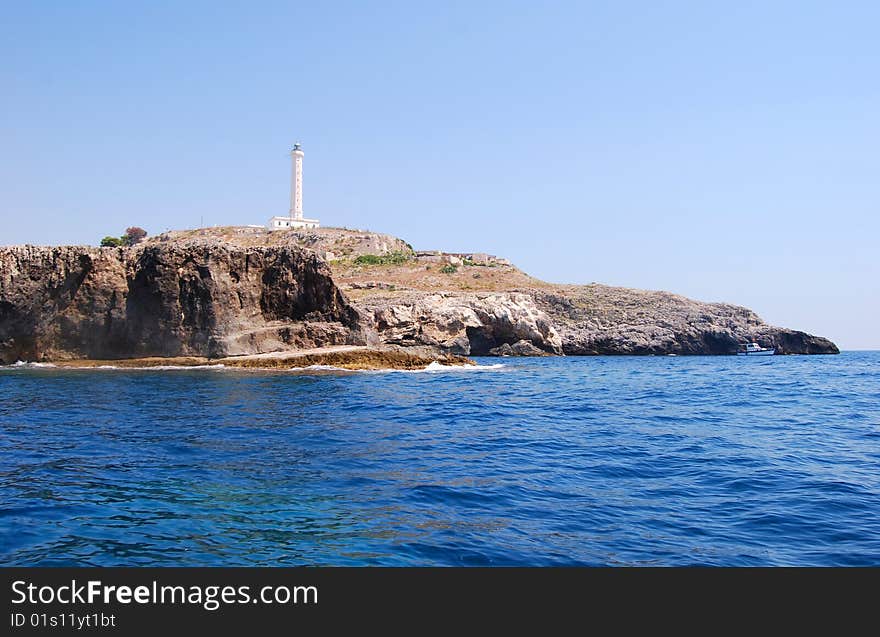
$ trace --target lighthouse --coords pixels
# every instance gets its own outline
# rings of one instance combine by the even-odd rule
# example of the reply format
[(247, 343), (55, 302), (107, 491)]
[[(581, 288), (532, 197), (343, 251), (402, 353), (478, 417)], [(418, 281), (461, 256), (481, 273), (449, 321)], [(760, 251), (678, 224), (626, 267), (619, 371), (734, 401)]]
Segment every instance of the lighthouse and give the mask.
[(294, 220), (303, 220), (302, 194), (302, 172), (304, 153), (301, 148), (301, 143), (295, 143), (291, 153), (292, 162), (290, 208), (290, 217)]
[(269, 220), (268, 227), (271, 230), (294, 228), (318, 228), (320, 224), (318, 219), (308, 219), (303, 217), (303, 167), (304, 153), (298, 141), (291, 151), (290, 207), (288, 216), (274, 216)]

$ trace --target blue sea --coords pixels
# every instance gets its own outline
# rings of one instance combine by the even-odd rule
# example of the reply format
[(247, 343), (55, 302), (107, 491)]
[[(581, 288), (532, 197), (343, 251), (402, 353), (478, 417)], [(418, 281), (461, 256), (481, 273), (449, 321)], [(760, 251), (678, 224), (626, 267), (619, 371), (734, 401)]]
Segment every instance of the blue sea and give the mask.
[(20, 365), (0, 368), (0, 565), (116, 565), (880, 565), (880, 352), (848, 352), (835, 356), (716, 357), (606, 357), (479, 360), (480, 370), (407, 372), (263, 372), (225, 369), (71, 370)]

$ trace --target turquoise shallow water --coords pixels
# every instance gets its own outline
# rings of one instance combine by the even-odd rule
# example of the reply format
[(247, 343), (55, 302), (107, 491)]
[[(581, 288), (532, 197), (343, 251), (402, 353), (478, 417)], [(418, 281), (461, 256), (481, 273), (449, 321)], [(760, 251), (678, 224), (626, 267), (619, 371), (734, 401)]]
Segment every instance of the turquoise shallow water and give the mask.
[(500, 359), (502, 366), (478, 371), (295, 374), (224, 370), (122, 371), (9, 367), (0, 369), (0, 559), (3, 565), (694, 565), (880, 565), (880, 352), (850, 352), (837, 356)]

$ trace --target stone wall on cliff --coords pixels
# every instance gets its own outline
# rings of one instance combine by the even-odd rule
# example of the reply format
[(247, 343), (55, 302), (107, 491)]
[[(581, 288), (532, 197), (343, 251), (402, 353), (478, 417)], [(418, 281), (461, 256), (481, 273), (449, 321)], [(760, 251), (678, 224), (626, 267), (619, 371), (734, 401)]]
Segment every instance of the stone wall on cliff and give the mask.
[(363, 330), (360, 317), (333, 282), (329, 268), (314, 252), (294, 247), (241, 247), (207, 239), (123, 248), (55, 247), (23, 246), (0, 248), (0, 361), (82, 358), (120, 358), (150, 356), (221, 356), (341, 344), (363, 344), (371, 339)]

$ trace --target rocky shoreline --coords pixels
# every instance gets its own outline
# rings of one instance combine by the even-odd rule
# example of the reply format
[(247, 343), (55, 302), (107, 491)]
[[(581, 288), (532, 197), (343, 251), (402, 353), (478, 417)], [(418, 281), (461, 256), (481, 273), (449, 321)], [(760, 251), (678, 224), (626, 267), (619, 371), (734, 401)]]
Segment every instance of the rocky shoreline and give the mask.
[(833, 342), (804, 332), (767, 325), (751, 310), (730, 304), (698, 302), (675, 294), (598, 285), (556, 285), (533, 279), (505, 260), (482, 254), (415, 253), (404, 241), (387, 235), (343, 229), (268, 232), (252, 228), (223, 228), (162, 234), (132, 248), (52, 247), (20, 246), (0, 248), (0, 363), (67, 361), (178, 360), (253, 366), (254, 356), (270, 366), (284, 366), (286, 358), (299, 357), (298, 366), (317, 365), (414, 368), (436, 362), (465, 365), (467, 356), (606, 355), (732, 355), (747, 341), (774, 348), (781, 354), (838, 354)]
[(318, 367), (356, 371), (377, 370), (422, 370), (433, 364), (448, 366), (474, 366), (476, 362), (461, 356), (436, 352), (428, 348), (413, 348), (409, 349), (389, 347), (345, 346), (341, 347), (314, 348), (309, 350), (287, 352), (275, 352), (270, 355), (247, 355), (218, 358), (194, 357), (156, 357), (113, 359), (84, 359), (57, 361), (54, 366), (62, 368), (130, 368), (144, 369), (162, 367), (208, 367), (219, 366), (252, 370), (303, 369)]

